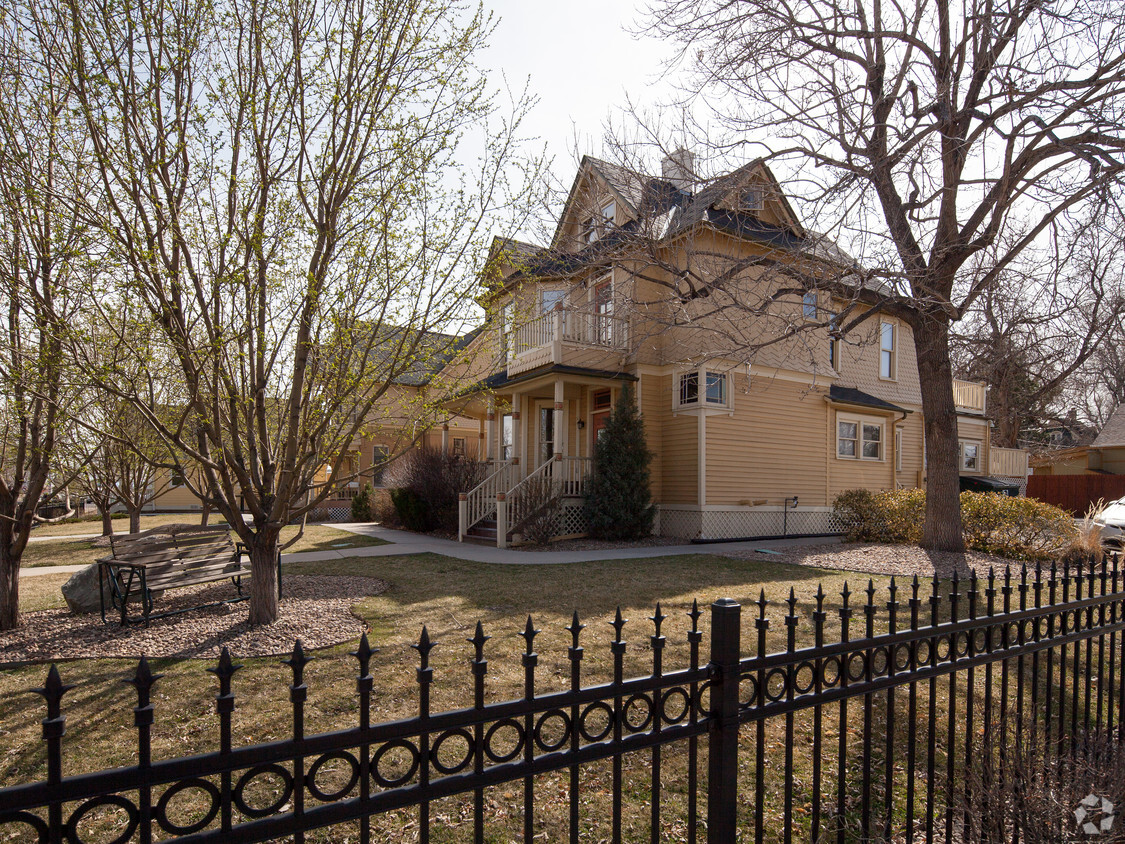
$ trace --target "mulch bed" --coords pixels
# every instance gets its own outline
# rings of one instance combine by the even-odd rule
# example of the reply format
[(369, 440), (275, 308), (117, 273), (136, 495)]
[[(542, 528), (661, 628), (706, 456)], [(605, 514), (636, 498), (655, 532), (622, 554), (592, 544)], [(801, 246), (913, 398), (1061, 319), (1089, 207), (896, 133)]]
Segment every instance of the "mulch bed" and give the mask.
[[(23, 614), (21, 627), (0, 637), (0, 664), (75, 658), (146, 657), (215, 658), (225, 645), (236, 658), (288, 654), (298, 638), (305, 649), (315, 649), (357, 640), (367, 625), (350, 611), (359, 599), (384, 593), (390, 584), (375, 578), (344, 576), (285, 576), (278, 621), (265, 627), (251, 627), (248, 622), (249, 601), (195, 610), (155, 620), (146, 628), (143, 623), (123, 629), (115, 620), (103, 625), (100, 614), (75, 615), (66, 609), (53, 609)], [(172, 590), (155, 602), (155, 613), (230, 598), (233, 586), (224, 582)]]
[(987, 576), (990, 566), (999, 574), (1010, 565), (1014, 573), (1019, 571), (1020, 563), (1004, 558), (970, 550), (963, 554), (927, 551), (914, 545), (889, 545), (873, 543), (847, 543), (841, 544), (813, 545), (771, 549), (779, 552), (766, 554), (755, 551), (723, 551), (721, 545), (712, 546), (713, 553), (734, 558), (753, 560), (766, 560), (826, 569), (853, 571), (867, 574), (930, 577), (934, 574), (935, 564), (947, 572), (956, 569), (965, 574), (972, 568), (980, 576)]

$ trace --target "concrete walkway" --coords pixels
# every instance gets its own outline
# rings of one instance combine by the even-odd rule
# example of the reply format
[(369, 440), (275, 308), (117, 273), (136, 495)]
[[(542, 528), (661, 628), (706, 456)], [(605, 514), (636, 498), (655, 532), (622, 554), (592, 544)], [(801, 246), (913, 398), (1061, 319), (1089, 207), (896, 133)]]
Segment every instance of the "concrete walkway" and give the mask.
[[(608, 560), (640, 559), (688, 554), (708, 554), (725, 551), (776, 550), (791, 547), (837, 542), (840, 538), (826, 537), (800, 538), (704, 544), (671, 545), (575, 551), (522, 551), (454, 541), (407, 532), (387, 529), (378, 525), (343, 523), (331, 526), (344, 531), (385, 540), (388, 545), (344, 548), (323, 551), (282, 554), (282, 563), (324, 561), (360, 557), (379, 557), (431, 553), (473, 562), (503, 565), (533, 565), (564, 564)], [(81, 570), (83, 565), (67, 566), (44, 566), (21, 569), (21, 576), (69, 573)]]

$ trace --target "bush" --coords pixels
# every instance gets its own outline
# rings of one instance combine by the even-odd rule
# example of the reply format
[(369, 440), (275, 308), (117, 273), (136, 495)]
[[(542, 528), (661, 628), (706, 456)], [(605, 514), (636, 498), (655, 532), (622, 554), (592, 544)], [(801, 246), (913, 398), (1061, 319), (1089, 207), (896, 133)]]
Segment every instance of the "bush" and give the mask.
[(370, 484), (365, 484), (356, 496), (352, 499), (351, 506), (351, 517), (353, 522), (369, 522), (373, 520), (371, 504), (372, 502), (372, 489)]
[(592, 537), (613, 540), (634, 540), (651, 534), (655, 513), (649, 487), (649, 464), (651, 456), (645, 441), (643, 421), (637, 412), (631, 387), (627, 386), (621, 393), (604, 430), (595, 445), (593, 474), (587, 486), (586, 511)]
[(371, 520), (385, 527), (396, 527), (400, 525), (397, 509), (392, 501), (390, 491), (385, 489), (373, 489), (370, 506)]
[(448, 454), (437, 448), (423, 446), (409, 452), (398, 459), (388, 471), (390, 485), (394, 487), (390, 497), (405, 529), (421, 532), (441, 531), (454, 534), (458, 527), (458, 495), (470, 490), (483, 480), (486, 470), (486, 465), (459, 455)]
[(410, 488), (401, 488), (390, 490), (390, 498), (394, 505), (399, 520), (405, 529), (420, 532), (431, 531), (430, 509), (422, 498)]
[(1063, 555), (1077, 537), (1072, 517), (1060, 509), (1031, 498), (1009, 496), (996, 493), (962, 492), (960, 496), (963, 532), (966, 544), (971, 549), (1023, 561), (1039, 561)]
[(921, 541), (925, 507), (925, 492), (917, 489), (875, 492), (863, 488), (842, 492), (834, 502), (835, 515), (843, 524), (849, 541), (865, 541), (914, 544)]
[[(960, 494), (963, 534), (966, 546), (970, 549), (1023, 561), (1043, 560), (1066, 553), (1080, 539), (1069, 514), (1037, 500), (994, 493), (965, 492)], [(925, 510), (925, 491), (920, 489), (874, 492), (857, 488), (841, 493), (834, 502), (834, 512), (845, 528), (848, 540), (915, 544), (921, 541)]]

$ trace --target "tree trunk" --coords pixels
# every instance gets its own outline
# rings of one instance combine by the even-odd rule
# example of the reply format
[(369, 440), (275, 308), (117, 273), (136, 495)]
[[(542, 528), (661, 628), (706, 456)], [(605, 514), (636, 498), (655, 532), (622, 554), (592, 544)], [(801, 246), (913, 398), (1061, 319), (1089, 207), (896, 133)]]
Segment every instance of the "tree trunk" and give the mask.
[(952, 374), (948, 340), (949, 318), (939, 315), (924, 315), (914, 329), (915, 344), (924, 418), (926, 458), (926, 509), (922, 546), (930, 550), (964, 552), (959, 497), (958, 442), (957, 418), (952, 388)]
[(200, 524), (203, 527), (208, 526), (211, 509), (210, 505), (204, 504), (202, 508)]
[(139, 533), (140, 531), (141, 508), (129, 508), (129, 533)]
[(20, 558), (13, 558), (10, 552), (10, 543), (0, 540), (0, 631), (15, 629), (19, 624), (19, 592), (18, 588), (19, 580)]
[(114, 531), (113, 526), (112, 514), (109, 508), (100, 509), (100, 511), (102, 522), (102, 536), (112, 536)]
[(252, 576), (250, 582), (250, 607), (249, 620), (252, 625), (272, 624), (277, 618), (279, 612), (278, 601), (277, 560), (280, 528), (264, 527), (257, 531), (252, 542), (248, 543), (251, 561)]

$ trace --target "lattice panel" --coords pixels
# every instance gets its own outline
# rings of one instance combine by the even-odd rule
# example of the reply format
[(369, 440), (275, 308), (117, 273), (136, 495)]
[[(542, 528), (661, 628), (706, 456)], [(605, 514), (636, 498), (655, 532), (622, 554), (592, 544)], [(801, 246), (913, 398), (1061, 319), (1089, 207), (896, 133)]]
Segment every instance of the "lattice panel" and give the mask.
[(780, 511), (703, 511), (702, 539), (731, 539), (802, 534), (839, 533), (843, 530), (831, 511), (797, 509), (784, 513)]
[(659, 525), (660, 535), (670, 537), (686, 539), (692, 539), (699, 536), (701, 525), (700, 513), (696, 511), (690, 511), (660, 508), (659, 515)]
[(584, 508), (581, 504), (577, 505), (571, 505), (563, 504), (558, 513), (555, 534), (564, 536), (578, 534), (585, 534), (589, 532), (589, 523)]
[(1019, 494), (1022, 496), (1026, 496), (1027, 484), (1027, 476), (1012, 476), (994, 475), (992, 476), (1002, 481), (1019, 486)]

